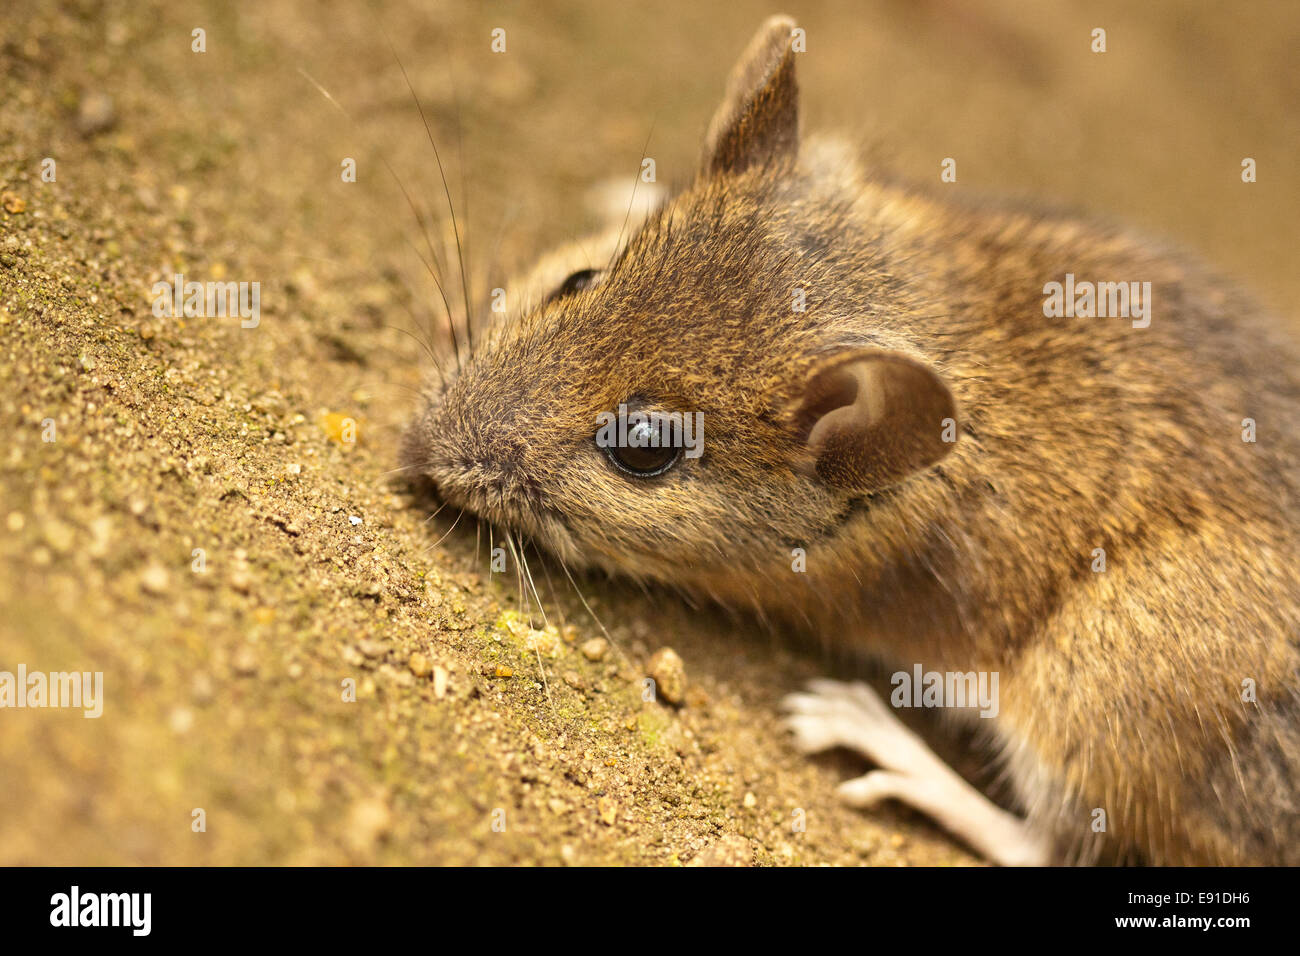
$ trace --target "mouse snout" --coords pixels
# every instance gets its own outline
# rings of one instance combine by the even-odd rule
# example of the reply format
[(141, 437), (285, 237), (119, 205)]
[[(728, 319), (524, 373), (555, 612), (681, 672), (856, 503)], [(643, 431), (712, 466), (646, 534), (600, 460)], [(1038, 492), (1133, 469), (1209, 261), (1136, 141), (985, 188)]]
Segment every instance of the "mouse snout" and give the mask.
[(430, 474), (440, 496), (457, 502), (482, 513), (498, 516), (514, 507), (534, 507), (542, 503), (541, 487), (530, 472), (527, 443), (506, 421), (479, 421), (446, 424), (437, 438), (438, 447), (432, 458)]

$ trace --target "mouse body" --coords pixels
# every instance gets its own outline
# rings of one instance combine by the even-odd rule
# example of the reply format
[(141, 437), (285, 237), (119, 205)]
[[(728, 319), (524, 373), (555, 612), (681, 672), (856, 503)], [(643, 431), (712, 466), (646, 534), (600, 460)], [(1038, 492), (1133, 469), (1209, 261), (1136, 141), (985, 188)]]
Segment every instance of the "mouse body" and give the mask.
[[(404, 439), (403, 464), (433, 481), (440, 498), (533, 541), (567, 564), (671, 586), (809, 637), (880, 658), (904, 674), (974, 675), (997, 687), (996, 715), (940, 697), (947, 712), (990, 730), (1015, 791), (1018, 814), (998, 808), (935, 757), (883, 698), (863, 686), (823, 681), (787, 699), (795, 742), (808, 751), (848, 745), (878, 766), (840, 791), (860, 807), (892, 797), (924, 811), (996, 863), (1144, 862), (1154, 864), (1300, 863), (1300, 488), (1299, 387), (1293, 346), (1245, 294), (1198, 264), (1124, 230), (1041, 209), (960, 200), (867, 174), (835, 139), (800, 136), (791, 19), (771, 17), (738, 62), (707, 133), (698, 175), (640, 221), (547, 257), (510, 292), (513, 314), (481, 329), (472, 356), (437, 377)], [(635, 413), (630, 448), (596, 440), (602, 413)], [(693, 457), (671, 435), (672, 414), (698, 415), (704, 440)]]

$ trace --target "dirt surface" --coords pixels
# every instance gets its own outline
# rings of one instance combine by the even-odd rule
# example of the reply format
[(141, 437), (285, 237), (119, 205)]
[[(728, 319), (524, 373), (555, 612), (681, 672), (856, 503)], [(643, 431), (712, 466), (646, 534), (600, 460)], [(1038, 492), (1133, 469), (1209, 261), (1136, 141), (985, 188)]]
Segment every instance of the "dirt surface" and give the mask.
[[(420, 208), (441, 209), (443, 187), (394, 50), (427, 109), (469, 238), (470, 278), (483, 291), (535, 253), (594, 225), (585, 199), (593, 183), (634, 172), (648, 134), (663, 182), (684, 180), (729, 65), (771, 5), (723, 4), (136, 3), (23, 1), (5, 15), (0, 56), (0, 605), (0, 670), (103, 672), (103, 716), (49, 708), (0, 711), (0, 864), (563, 864), (944, 864), (976, 862), (931, 825), (889, 806), (865, 815), (837, 805), (833, 787), (862, 764), (796, 756), (775, 716), (780, 695), (844, 663), (667, 596), (598, 580), (577, 581), (590, 613), (558, 569), (533, 564), (544, 616), (513, 574), (493, 575), (475, 529), (437, 516), (395, 470), (397, 438), (426, 367), (418, 340), (434, 295), (413, 247), (418, 231), (388, 162)], [(1291, 62), (1300, 9), (1293, 5), (1115, 4), (1085, 16), (1069, 4), (788, 4), (810, 36), (802, 73), (808, 126), (849, 129), (913, 178), (937, 177), (941, 158), (958, 157), (961, 188), (1046, 196), (1132, 221), (1200, 252), (1294, 315), (1298, 85)], [(260, 282), (261, 319), (155, 317), (152, 285), (177, 273), (198, 281)], [(641, 700), (648, 658), (669, 645), (682, 657), (688, 686), (681, 706)], [(1089, 54), (1089, 30), (1107, 26), (1111, 53)], [(1258, 159), (1259, 183), (1240, 183), (1241, 157)], [(507, 53), (490, 52), (492, 28), (506, 29)], [(341, 181), (343, 158), (357, 160), (357, 183)], [(342, 112), (315, 91), (309, 76), (330, 90)]]

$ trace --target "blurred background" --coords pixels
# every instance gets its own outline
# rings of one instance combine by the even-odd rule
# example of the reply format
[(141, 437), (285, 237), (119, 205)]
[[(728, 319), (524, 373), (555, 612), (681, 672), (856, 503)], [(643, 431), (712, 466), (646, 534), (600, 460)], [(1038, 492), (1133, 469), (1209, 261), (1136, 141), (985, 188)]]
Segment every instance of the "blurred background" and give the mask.
[[(859, 815), (836, 807), (831, 791), (846, 769), (793, 756), (772, 715), (780, 694), (830, 663), (745, 627), (596, 581), (583, 588), (627, 657), (591, 660), (562, 643), (541, 670), (501, 617), (522, 607), (513, 585), (495, 585), (477, 560), (472, 528), (431, 547), (443, 531), (392, 478), (396, 438), (426, 367), (412, 336), (432, 303), (403, 186), (423, 215), (441, 216), (442, 182), (406, 77), (428, 112), (480, 292), (540, 252), (596, 226), (590, 190), (616, 176), (631, 184), (645, 143), (664, 185), (687, 181), (729, 69), (764, 16), (785, 11), (807, 31), (799, 63), (804, 131), (840, 131), (903, 178), (937, 183), (942, 158), (956, 158), (961, 192), (1034, 198), (1120, 221), (1189, 250), (1242, 281), (1296, 329), (1300, 3), (887, 0), (848, 2), (374, 2), (17, 0), (0, 23), (0, 410), (0, 668), (104, 670), (108, 699), (98, 722), (60, 711), (0, 711), (0, 863), (669, 863), (695, 861), (898, 863), (971, 862), (941, 834), (901, 810)], [(227, 321), (160, 322), (148, 308), (151, 284), (178, 271), (195, 278), (262, 282), (263, 321), (254, 335)], [(643, 658), (668, 641), (683, 655), (698, 696), (681, 709), (645, 708), (635, 692)], [(580, 631), (573, 646), (603, 633), (566, 594), (553, 596)], [(363, 422), (360, 444), (343, 448), (330, 423), (345, 415)], [(808, 834), (790, 835), (790, 807), (817, 807)], [(339, 702), (339, 679), (359, 677), (359, 703)], [(516, 823), (504, 839), (488, 820), (503, 805)], [(209, 554), (211, 573), (191, 573), (193, 548)], [(1256, 160), (1258, 182), (1242, 184), (1242, 158)], [(357, 183), (341, 181), (342, 158), (357, 160)], [(56, 444), (39, 439), (47, 417), (60, 424)], [(190, 827), (197, 806), (211, 822), (202, 836)], [(44, 157), (58, 160), (56, 181), (39, 176)], [(1105, 29), (1106, 53), (1092, 52), (1096, 28)]]

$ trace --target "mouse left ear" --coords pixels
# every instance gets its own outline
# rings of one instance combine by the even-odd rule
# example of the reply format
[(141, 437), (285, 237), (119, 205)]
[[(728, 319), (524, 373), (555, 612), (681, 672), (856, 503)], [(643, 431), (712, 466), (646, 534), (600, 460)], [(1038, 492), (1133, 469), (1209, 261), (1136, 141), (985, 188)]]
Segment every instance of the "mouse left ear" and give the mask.
[(807, 374), (803, 395), (795, 414), (795, 424), (810, 454), (802, 466), (827, 486), (856, 493), (879, 491), (939, 462), (953, 449), (958, 432), (956, 399), (932, 366), (902, 353), (882, 349), (848, 348), (817, 362)]
[(765, 21), (732, 71), (723, 101), (713, 116), (705, 140), (703, 165), (706, 173), (740, 172), (749, 167), (796, 154), (798, 146), (798, 93), (795, 77), (792, 33), (797, 25), (789, 17), (777, 15)]

